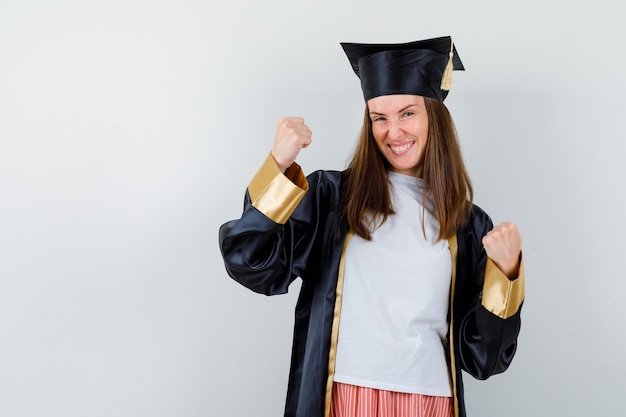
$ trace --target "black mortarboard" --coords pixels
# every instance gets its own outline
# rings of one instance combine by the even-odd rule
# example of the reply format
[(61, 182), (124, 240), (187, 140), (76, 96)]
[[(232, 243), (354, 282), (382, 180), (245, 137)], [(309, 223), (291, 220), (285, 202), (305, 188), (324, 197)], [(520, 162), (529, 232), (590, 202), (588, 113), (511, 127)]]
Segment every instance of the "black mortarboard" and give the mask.
[(453, 70), (465, 70), (457, 53), (451, 38), (448, 36), (398, 44), (371, 44), (341, 43), (354, 71), (361, 81), (362, 90), (366, 101), (377, 96), (397, 94), (409, 94), (430, 97), (443, 101), (450, 90)]

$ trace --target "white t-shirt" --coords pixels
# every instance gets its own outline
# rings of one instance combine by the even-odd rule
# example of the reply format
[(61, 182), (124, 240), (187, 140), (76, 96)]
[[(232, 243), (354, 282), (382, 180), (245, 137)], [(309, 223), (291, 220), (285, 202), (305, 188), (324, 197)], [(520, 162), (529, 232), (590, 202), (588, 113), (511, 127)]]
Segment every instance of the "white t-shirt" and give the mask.
[(354, 235), (347, 249), (342, 304), (334, 381), (378, 389), (438, 396), (452, 396), (444, 348), (448, 327), (447, 318), (451, 277), (451, 259), (447, 239), (435, 243), (439, 230), (438, 222), (428, 211), (424, 212), (426, 239), (422, 229), (422, 179), (389, 171), (388, 176), (395, 215), (389, 216), (385, 223), (373, 232), (371, 242)]

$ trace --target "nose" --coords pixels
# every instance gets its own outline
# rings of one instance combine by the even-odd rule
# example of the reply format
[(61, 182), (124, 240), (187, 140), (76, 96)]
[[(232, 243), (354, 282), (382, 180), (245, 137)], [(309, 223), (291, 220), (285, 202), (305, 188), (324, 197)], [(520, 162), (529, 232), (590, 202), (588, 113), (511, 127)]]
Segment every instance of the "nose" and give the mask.
[(399, 121), (395, 120), (390, 122), (389, 127), (388, 134), (390, 138), (400, 137), (402, 133), (402, 129)]

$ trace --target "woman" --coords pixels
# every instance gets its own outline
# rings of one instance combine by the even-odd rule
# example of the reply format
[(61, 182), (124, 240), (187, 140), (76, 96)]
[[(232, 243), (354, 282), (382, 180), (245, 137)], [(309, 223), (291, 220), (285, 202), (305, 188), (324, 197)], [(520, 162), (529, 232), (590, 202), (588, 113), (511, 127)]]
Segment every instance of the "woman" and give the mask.
[(516, 226), (507, 222), (494, 227), (488, 215), (472, 203), (472, 187), (463, 162), (451, 117), (443, 103), (450, 87), (452, 70), (464, 69), (449, 36), (402, 44), (341, 44), (360, 80), (366, 104), (365, 120), (353, 159), (345, 171), (317, 171), (305, 177), (295, 161), (300, 151), (311, 144), (311, 132), (301, 118), (279, 119), (272, 151), (249, 185), (241, 218), (224, 224), (220, 230), (220, 246), (228, 274), (251, 290), (268, 295), (285, 293), (293, 279), (303, 279), (296, 310), (294, 340), (285, 416), (312, 417), (344, 416), (416, 417), (465, 416), (461, 369), (480, 380), (507, 369), (516, 350), (524, 292), (521, 237)]

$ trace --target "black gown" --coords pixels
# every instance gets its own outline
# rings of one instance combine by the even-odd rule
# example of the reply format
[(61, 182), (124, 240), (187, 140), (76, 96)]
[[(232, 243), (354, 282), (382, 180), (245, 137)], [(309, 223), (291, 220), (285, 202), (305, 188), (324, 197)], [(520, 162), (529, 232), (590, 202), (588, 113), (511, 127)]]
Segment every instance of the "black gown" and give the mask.
[[(296, 163), (282, 174), (270, 155), (251, 182), (245, 195), (243, 212), (240, 218), (223, 224), (219, 231), (219, 244), (228, 274), (238, 282), (256, 292), (269, 295), (286, 293), (291, 282), (300, 276), (302, 283), (296, 307), (293, 345), (284, 417), (328, 417), (333, 378), (343, 283), (343, 256), (352, 233), (341, 221), (339, 211), (340, 191), (343, 173), (336, 171), (316, 171), (305, 178)], [(524, 298), (524, 274), (522, 261), (518, 278), (511, 281), (487, 257), (481, 242), (482, 238), (493, 226), (490, 217), (477, 206), (473, 206), (469, 220), (449, 241), (452, 263), (452, 284), (450, 294), (448, 345), (446, 349), (453, 395), (455, 416), (466, 417), (461, 369), (479, 380), (507, 370), (515, 354), (521, 322), (520, 314)]]

